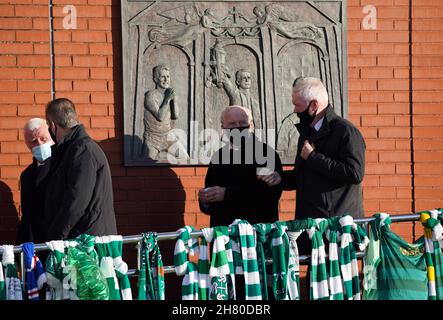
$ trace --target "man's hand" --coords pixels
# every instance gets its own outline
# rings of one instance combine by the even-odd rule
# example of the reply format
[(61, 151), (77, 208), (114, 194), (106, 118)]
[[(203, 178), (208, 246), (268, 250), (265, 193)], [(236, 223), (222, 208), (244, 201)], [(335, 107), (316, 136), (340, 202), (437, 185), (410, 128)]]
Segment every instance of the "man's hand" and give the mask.
[(281, 183), (282, 179), (279, 173), (277, 172), (273, 172), (272, 174), (266, 175), (257, 175), (257, 177), (258, 179), (263, 181), (271, 187), (275, 186)]
[(301, 157), (305, 160), (307, 160), (310, 154), (314, 151), (314, 147), (307, 141), (309, 140), (305, 140), (301, 152)]
[(220, 202), (224, 201), (224, 199), (226, 188), (218, 186), (213, 186), (215, 187), (211, 187), (200, 189), (198, 193), (198, 196), (201, 202), (206, 203)]
[(173, 100), (175, 99), (175, 93), (173, 88), (167, 88), (165, 91), (165, 99), (170, 100), (168, 101)]

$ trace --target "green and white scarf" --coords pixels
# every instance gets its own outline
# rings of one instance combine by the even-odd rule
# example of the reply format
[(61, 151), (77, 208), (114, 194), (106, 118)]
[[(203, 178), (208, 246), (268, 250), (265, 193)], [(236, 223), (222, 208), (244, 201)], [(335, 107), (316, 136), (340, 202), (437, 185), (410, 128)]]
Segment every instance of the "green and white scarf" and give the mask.
[(369, 243), (369, 239), (367, 234), (363, 227), (353, 222), (352, 227), (352, 235), (354, 243), (357, 245), (359, 251), (365, 251)]
[(203, 237), (200, 241), (199, 252), (198, 270), (199, 278), (199, 300), (209, 300), (210, 281), (209, 274), (210, 267), (209, 256), (209, 249), (206, 241)]
[(315, 225), (307, 230), (309, 238), (310, 238), (312, 243), (311, 260), (310, 289), (310, 300), (325, 300), (329, 299), (328, 276), (327, 272), (325, 247), (322, 236), (328, 225), (328, 221), (325, 219), (315, 219), (314, 221)]
[(112, 250), (111, 255), (113, 259), (114, 268), (119, 282), (120, 291), (122, 300), (132, 300), (132, 293), (129, 279), (128, 274), (128, 267), (127, 263), (123, 261), (122, 257), (123, 245), (123, 237), (120, 235), (113, 235), (109, 236), (110, 240), (111, 240), (109, 244)]
[(340, 217), (333, 217), (328, 219), (329, 227), (326, 231), (326, 236), (329, 241), (329, 247), (328, 251), (329, 259), (329, 275), (328, 279), (330, 294), (330, 300), (344, 300), (343, 287), (343, 282), (341, 274), (339, 256), (339, 244), (341, 240), (341, 226), (339, 222)]
[(174, 254), (174, 261), (175, 271), (177, 276), (184, 276), (182, 283), (182, 300), (199, 300), (199, 283), (198, 266), (194, 263), (188, 261), (188, 255), (193, 256), (198, 246), (198, 240), (191, 237), (190, 233), (196, 230), (190, 226), (186, 226), (178, 230), (179, 234), (175, 245)]
[(234, 265), (232, 247), (232, 245), (230, 240), (227, 226), (218, 226), (213, 228), (206, 228), (202, 230), (205, 240), (209, 243), (213, 242), (212, 248), (211, 263), (209, 273), (210, 281), (211, 285), (209, 295), (210, 300), (236, 300), (235, 286)]
[(285, 300), (288, 298), (287, 287), (288, 259), (289, 261), (289, 240), (286, 231), (287, 228), (284, 222), (274, 222), (274, 229), (271, 234), (271, 239), (272, 261), (273, 259), (272, 268), (272, 286), (274, 294), (274, 298), (277, 300)]
[(351, 234), (353, 229), (357, 231), (357, 226), (353, 222), (353, 216), (347, 215), (339, 219), (339, 222), (341, 226), (341, 234), (340, 257), (339, 257), (342, 276), (343, 280), (344, 296), (344, 300), (360, 300), (360, 294), (359, 277), (358, 264), (352, 236)]
[(299, 254), (298, 247), (296, 242), (299, 237), (308, 227), (308, 220), (294, 220), (286, 222), (287, 229), (286, 234), (288, 235), (289, 245), (288, 265), (287, 280), (287, 291), (288, 295), (287, 299), (292, 300), (300, 300), (300, 286), (299, 263)]
[(127, 274), (128, 268), (127, 264), (122, 259), (122, 252), (123, 240), (121, 235), (112, 235), (108, 236), (104, 236), (96, 237), (95, 242), (95, 246), (100, 259), (100, 270), (106, 279), (109, 287), (109, 300), (132, 300), (132, 294), (129, 279)]
[(245, 281), (245, 300), (262, 300), (260, 281), (260, 276), (258, 267), (255, 234), (253, 227), (245, 220), (236, 219), (229, 227), (231, 228), (230, 239), (232, 244), (235, 269), (235, 274), (243, 274)]
[(47, 279), (46, 296), (46, 300), (63, 300), (63, 269), (65, 266), (65, 254), (64, 250), (65, 248), (63, 240), (56, 240), (54, 241), (46, 242), (51, 251), (48, 256), (45, 263), (45, 270)]
[(161, 252), (158, 244), (157, 233), (153, 232), (143, 233), (142, 238), (141, 245), (139, 249), (140, 263), (138, 286), (139, 290), (138, 297), (139, 300), (165, 300), (165, 289), (164, 270)]
[(111, 255), (112, 248), (110, 248), (110, 244), (111, 240), (106, 235), (101, 237), (96, 237), (96, 242), (95, 247), (97, 251), (99, 257), (100, 263), (100, 271), (105, 278), (109, 288), (109, 300), (121, 300), (117, 278), (113, 263), (113, 259)]
[(425, 257), (427, 266), (428, 286), (428, 300), (443, 300), (443, 257), (440, 245), (443, 238), (443, 228), (438, 219), (439, 211), (437, 210), (432, 210), (428, 212), (420, 212), (420, 220), (424, 228)]
[(261, 294), (264, 300), (268, 300), (268, 281), (266, 264), (267, 256), (265, 251), (269, 244), (269, 238), (272, 231), (272, 223), (260, 223), (258, 224), (254, 224), (253, 227), (256, 233), (256, 248), (258, 265), (260, 276)]
[(2, 245), (3, 251), (2, 264), (5, 268), (5, 278), (6, 300), (23, 300), (23, 294), (22, 285), (18, 275), (14, 260), (14, 245)]

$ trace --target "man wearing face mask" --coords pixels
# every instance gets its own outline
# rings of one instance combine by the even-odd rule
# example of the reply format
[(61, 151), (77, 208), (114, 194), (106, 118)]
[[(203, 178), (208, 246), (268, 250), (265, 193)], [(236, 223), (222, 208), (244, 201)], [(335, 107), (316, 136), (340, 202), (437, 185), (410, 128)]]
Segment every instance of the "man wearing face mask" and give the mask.
[(295, 162), (295, 168), (291, 171), (277, 172), (261, 179), (271, 186), (281, 185), (284, 190), (296, 190), (296, 217), (301, 219), (309, 217), (314, 218), (327, 218), (333, 216), (340, 216), (347, 213), (356, 218), (363, 216), (362, 194), (361, 183), (364, 175), (365, 161), (365, 142), (359, 130), (350, 122), (336, 115), (332, 107), (328, 102), (328, 94), (321, 80), (316, 78), (307, 77), (296, 79), (293, 86), (292, 99), (293, 104), (300, 121), (296, 126), (300, 134)]
[(216, 226), (226, 226), (230, 224), (236, 219), (244, 219), (252, 224), (278, 221), (278, 202), (282, 191), (280, 186), (269, 187), (257, 177), (282, 170), (281, 160), (275, 150), (257, 139), (253, 132), (253, 122), (250, 110), (240, 106), (231, 106), (224, 109), (221, 115), (221, 122), (223, 131), (229, 138), (229, 142), (212, 156), (205, 179), (205, 188), (200, 189), (198, 194), (201, 212), (211, 216), (210, 223), (211, 227)]
[(16, 237), (16, 244), (21, 244), (25, 242), (30, 242), (39, 243), (44, 241), (45, 224), (44, 223), (44, 201), (47, 182), (47, 177), (49, 172), (51, 152), (51, 147), (54, 143), (50, 136), (45, 119), (33, 118), (26, 123), (23, 130), (25, 144), (31, 150), (33, 157), (33, 161), (22, 173), (20, 177), (21, 217)]
[(117, 234), (116, 222), (113, 204), (113, 193), (110, 169), (106, 156), (98, 144), (89, 137), (83, 125), (79, 123), (74, 105), (69, 99), (61, 98), (49, 102), (46, 108), (46, 120), (49, 126), (49, 131), (56, 144), (52, 148), (51, 169), (45, 201), (45, 213), (47, 224), (46, 241), (71, 239), (81, 234), (100, 236)]

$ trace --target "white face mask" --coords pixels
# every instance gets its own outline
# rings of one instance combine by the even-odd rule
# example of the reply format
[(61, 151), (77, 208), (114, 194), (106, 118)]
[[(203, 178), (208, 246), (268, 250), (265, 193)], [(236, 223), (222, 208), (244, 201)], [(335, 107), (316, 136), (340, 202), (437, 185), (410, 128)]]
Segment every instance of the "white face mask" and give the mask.
[(51, 146), (53, 145), (52, 141), (46, 143), (32, 148), (32, 153), (34, 157), (38, 161), (42, 162), (51, 157)]

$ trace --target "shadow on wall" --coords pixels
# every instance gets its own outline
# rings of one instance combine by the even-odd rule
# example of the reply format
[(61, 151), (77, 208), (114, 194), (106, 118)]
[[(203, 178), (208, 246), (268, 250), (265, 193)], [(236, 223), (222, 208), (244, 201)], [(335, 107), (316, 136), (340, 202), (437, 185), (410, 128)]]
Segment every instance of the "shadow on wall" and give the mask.
[[(115, 138), (104, 140), (99, 143), (107, 155), (111, 168), (114, 190), (114, 206), (116, 215), (118, 232), (122, 235), (138, 234), (149, 231), (160, 232), (173, 232), (184, 226), (184, 212), (186, 196), (182, 183), (173, 170), (167, 167), (123, 167), (123, 143), (124, 139), (123, 126), (123, 78), (122, 55), (121, 6), (120, 0), (112, 0), (112, 24), (111, 29), (113, 49), (114, 117)], [(165, 278), (166, 284), (166, 299), (181, 299), (181, 279), (172, 274), (166, 274)], [(174, 240), (159, 241), (164, 265), (173, 265)], [(135, 268), (137, 264), (135, 243), (124, 247), (124, 258), (130, 269)], [(133, 277), (131, 281), (133, 297), (137, 297), (138, 288), (136, 283), (137, 277)]]
[(12, 191), (8, 185), (2, 181), (0, 181), (0, 244), (12, 244), (14, 243), (17, 231), (19, 219), (18, 218), (19, 215), (16, 207), (14, 203)]
[[(98, 143), (106, 154), (111, 167), (114, 195), (114, 207), (116, 216), (118, 233), (123, 236), (140, 234), (144, 232), (173, 232), (184, 226), (184, 214), (186, 195), (181, 182), (173, 170), (168, 167), (123, 167), (123, 161), (122, 144), (123, 138), (116, 138), (104, 140)], [(180, 299), (180, 282), (175, 275), (169, 274), (166, 277), (166, 299)], [(173, 257), (175, 242), (174, 240), (159, 241), (164, 265), (173, 265)], [(137, 252), (135, 244), (124, 245), (124, 258), (130, 269), (137, 268)], [(138, 291), (135, 277), (131, 282), (135, 298)]]

